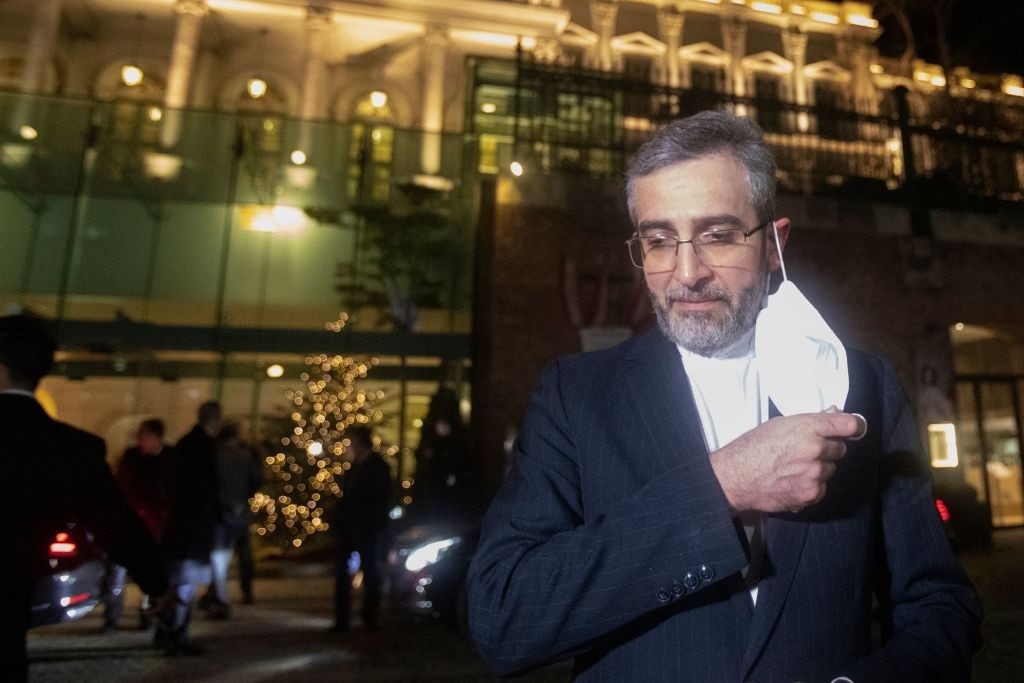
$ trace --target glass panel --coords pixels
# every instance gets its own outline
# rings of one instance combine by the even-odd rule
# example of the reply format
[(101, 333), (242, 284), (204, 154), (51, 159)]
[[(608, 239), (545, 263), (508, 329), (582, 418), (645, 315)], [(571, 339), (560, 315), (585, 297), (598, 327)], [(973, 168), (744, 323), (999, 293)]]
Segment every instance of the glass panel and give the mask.
[(977, 424), (977, 416), (974, 393), (974, 385), (970, 382), (956, 382), (957, 423), (955, 428), (960, 462), (965, 482), (974, 492), (979, 503), (986, 502), (986, 492)]
[(1024, 501), (1022, 497), (1021, 460), (1016, 412), (1013, 398), (1013, 386), (1011, 382), (982, 383), (981, 390), (984, 437), (983, 441), (986, 451), (986, 466), (992, 521), (995, 527), (1014, 526), (1024, 524)]

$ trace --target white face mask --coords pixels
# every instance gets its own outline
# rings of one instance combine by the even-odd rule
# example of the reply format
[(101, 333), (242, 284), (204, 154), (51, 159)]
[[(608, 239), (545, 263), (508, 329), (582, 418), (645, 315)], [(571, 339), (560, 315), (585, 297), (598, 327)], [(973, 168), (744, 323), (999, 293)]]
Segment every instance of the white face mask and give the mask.
[[(769, 296), (767, 304), (760, 312), (755, 325), (755, 348), (760, 378), (768, 396), (783, 415), (820, 412), (832, 406), (843, 409), (849, 389), (849, 374), (845, 347), (818, 312), (788, 278), (782, 262), (783, 281), (775, 294)], [(781, 263), (782, 252), (774, 222), (773, 231)]]

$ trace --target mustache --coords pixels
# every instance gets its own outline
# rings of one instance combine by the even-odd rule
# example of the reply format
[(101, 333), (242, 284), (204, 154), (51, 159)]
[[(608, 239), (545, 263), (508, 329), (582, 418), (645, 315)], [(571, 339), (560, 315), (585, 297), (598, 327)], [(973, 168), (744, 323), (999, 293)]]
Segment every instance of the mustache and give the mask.
[(666, 290), (664, 297), (666, 303), (678, 302), (689, 303), (696, 303), (715, 299), (719, 299), (727, 302), (731, 302), (730, 293), (718, 285), (711, 283), (703, 283), (696, 287), (690, 287), (686, 285), (676, 285)]

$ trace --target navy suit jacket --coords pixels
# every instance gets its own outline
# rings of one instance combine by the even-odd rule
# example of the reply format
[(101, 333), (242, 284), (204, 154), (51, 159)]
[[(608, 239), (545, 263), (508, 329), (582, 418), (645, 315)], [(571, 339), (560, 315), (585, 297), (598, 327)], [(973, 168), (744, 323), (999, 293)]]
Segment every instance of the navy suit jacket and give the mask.
[(693, 397), (676, 347), (656, 330), (611, 349), (568, 357), (549, 366), (533, 399), (516, 449), (514, 467), (488, 512), (469, 576), (471, 632), (482, 656), (497, 673), (510, 674), (573, 656), (576, 676), (581, 680), (813, 682), (845, 675), (856, 681), (969, 681), (971, 656), (979, 641), (980, 605), (944, 534), (934, 506), (929, 471), (906, 398), (890, 365), (855, 351), (849, 353), (851, 387), (845, 410), (866, 416), (869, 432), (863, 440), (851, 443), (821, 502), (798, 513), (764, 517), (765, 557), (756, 608), (739, 574), (748, 562), (744, 540), (711, 467)]

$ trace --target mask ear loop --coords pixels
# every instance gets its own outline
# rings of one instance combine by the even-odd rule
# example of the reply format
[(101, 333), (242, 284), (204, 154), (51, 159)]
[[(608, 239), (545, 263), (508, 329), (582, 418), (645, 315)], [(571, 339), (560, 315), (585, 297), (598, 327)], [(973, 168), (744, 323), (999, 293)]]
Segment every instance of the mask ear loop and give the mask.
[(772, 229), (774, 238), (777, 248), (777, 252), (779, 257), (783, 280), (788, 282), (788, 277), (787, 275), (783, 257), (782, 250), (778, 234), (776, 222), (773, 219), (772, 224)]

